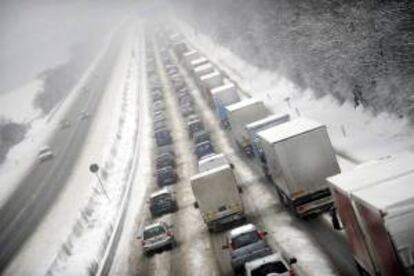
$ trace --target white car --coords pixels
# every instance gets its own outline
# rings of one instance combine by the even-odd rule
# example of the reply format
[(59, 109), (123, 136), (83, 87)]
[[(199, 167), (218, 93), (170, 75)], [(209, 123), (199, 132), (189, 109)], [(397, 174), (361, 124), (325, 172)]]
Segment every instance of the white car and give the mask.
[(43, 162), (47, 160), (52, 159), (54, 156), (54, 154), (51, 148), (47, 146), (45, 146), (39, 150), (38, 156), (38, 160), (39, 162)]
[(296, 263), (296, 259), (292, 257), (289, 261), (290, 264), (287, 263), (281, 255), (280, 253), (274, 253), (274, 254), (253, 260), (245, 264), (245, 275), (248, 276), (292, 276), (296, 275), (295, 271), (291, 267), (292, 264)]
[(176, 245), (176, 241), (173, 232), (171, 231), (172, 227), (168, 225), (164, 222), (159, 222), (152, 224), (145, 227), (142, 236), (137, 239), (141, 239), (141, 243), (143, 248), (144, 255), (151, 256), (154, 252), (163, 250), (164, 248), (168, 248), (173, 249)]

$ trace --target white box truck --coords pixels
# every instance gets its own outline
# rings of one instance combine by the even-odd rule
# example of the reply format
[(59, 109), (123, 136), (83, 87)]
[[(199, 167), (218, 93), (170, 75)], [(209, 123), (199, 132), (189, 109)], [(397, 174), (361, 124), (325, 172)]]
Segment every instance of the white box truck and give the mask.
[(208, 62), (204, 64), (196, 67), (194, 70), (195, 78), (196, 76), (196, 81), (199, 85), (200, 83), (200, 78), (204, 75), (214, 72), (215, 69), (213, 65), (209, 62)]
[(191, 184), (194, 196), (196, 200), (195, 207), (199, 208), (201, 215), (209, 230), (216, 232), (224, 230), (230, 226), (245, 220), (245, 214), (238, 184), (232, 168), (228, 165), (224, 165), (198, 174), (191, 178)]
[(226, 106), (234, 104), (241, 100), (236, 86), (233, 82), (228, 82), (224, 84), (211, 90), (211, 101), (215, 111), (223, 127), (226, 128), (228, 127), (228, 120)]
[(296, 214), (300, 217), (305, 217), (311, 214), (317, 214), (328, 210), (332, 208), (333, 202), (328, 184), (325, 178), (338, 174), (340, 171), (332, 145), (327, 132), (326, 126), (306, 118), (300, 118), (269, 128), (258, 133), (266, 161), (267, 171), (276, 187), (280, 197), (281, 203), (290, 208)]
[(206, 58), (202, 56), (200, 58), (194, 59), (194, 60), (190, 62), (190, 66), (188, 67), (188, 71), (192, 73), (193, 75), (194, 73), (194, 69), (199, 66), (200, 66), (209, 62), (210, 61)]
[(246, 125), (253, 122), (264, 118), (271, 114), (265, 106), (263, 102), (253, 98), (249, 98), (230, 105), (225, 106), (225, 108), (229, 125), (234, 138), (239, 148), (245, 152), (247, 156), (252, 157), (253, 153), (251, 144), (250, 137), (245, 128)]
[(278, 114), (271, 115), (259, 120), (251, 123), (245, 126), (245, 128), (250, 138), (253, 150), (254, 155), (264, 161), (263, 149), (261, 147), (257, 133), (271, 127), (276, 126), (289, 121), (290, 119), (290, 115), (286, 113), (280, 113)]
[(197, 59), (201, 58), (201, 56), (199, 52), (195, 50), (191, 50), (183, 54), (183, 61), (186, 67), (188, 68), (191, 64), (191, 62)]
[(414, 191), (413, 187), (414, 179), (414, 156), (411, 152), (361, 164), (351, 171), (327, 178), (328, 183), (330, 184), (337, 212), (344, 226), (349, 246), (359, 271), (368, 275), (414, 275)]
[(223, 76), (218, 70), (214, 69), (214, 71), (210, 73), (204, 75), (200, 77), (200, 89), (204, 98), (205, 98), (210, 106), (213, 104), (212, 99), (211, 93), (212, 89), (213, 89), (222, 85), (223, 85), (224, 81), (224, 77)]

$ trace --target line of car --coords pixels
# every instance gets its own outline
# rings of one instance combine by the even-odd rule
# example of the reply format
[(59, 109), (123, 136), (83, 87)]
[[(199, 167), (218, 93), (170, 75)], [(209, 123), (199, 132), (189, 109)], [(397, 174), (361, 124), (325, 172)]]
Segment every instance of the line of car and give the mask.
[[(213, 142), (201, 119), (194, 104), (194, 99), (177, 66), (173, 64), (170, 52), (166, 46), (160, 53), (176, 95), (177, 101), (186, 125), (189, 137), (193, 140), (195, 158), (198, 163), (198, 173), (190, 179), (194, 195), (197, 201), (194, 206), (199, 209), (210, 231), (215, 232), (223, 232), (229, 230), (227, 236), (227, 243), (222, 248), (228, 250), (232, 268), (235, 274), (245, 273), (249, 275), (267, 275), (272, 272), (276, 275), (294, 275), (294, 271), (291, 265), (297, 261), (293, 258), (287, 261), (280, 253), (272, 251), (266, 240), (267, 233), (258, 229), (256, 225), (246, 222), (243, 205), (240, 195), (242, 191), (234, 175), (234, 167), (224, 154), (218, 154), (214, 151)], [(183, 107), (189, 107), (195, 111), (188, 114)]]
[[(169, 42), (180, 61), (193, 77), (203, 97), (216, 114), (223, 127), (228, 130), (234, 141), (241, 151), (260, 165), (266, 178), (274, 185), (283, 205), (295, 215), (301, 218), (310, 218), (328, 211), (331, 215), (333, 228), (338, 229), (344, 228), (355, 263), (361, 275), (414, 275), (414, 191), (411, 186), (414, 179), (414, 156), (410, 151), (367, 162), (358, 166), (349, 172), (341, 173), (332, 144), (325, 125), (307, 118), (290, 119), (289, 114), (273, 114), (267, 109), (262, 101), (253, 98), (243, 99), (237, 86), (214, 66), (206, 66), (210, 61), (188, 45), (180, 34), (168, 35), (169, 29), (164, 36), (170, 38)], [(245, 263), (246, 275), (271, 275), (249, 273), (252, 263)], [(263, 260), (259, 259), (256, 264), (261, 264)], [(232, 238), (232, 230), (228, 239)], [(230, 242), (228, 247), (233, 248)]]

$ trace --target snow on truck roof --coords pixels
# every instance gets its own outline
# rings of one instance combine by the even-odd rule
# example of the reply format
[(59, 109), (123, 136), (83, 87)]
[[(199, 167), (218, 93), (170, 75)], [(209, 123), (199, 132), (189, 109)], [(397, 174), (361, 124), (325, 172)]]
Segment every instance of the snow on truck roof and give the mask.
[(234, 83), (230, 82), (225, 84), (224, 84), (217, 87), (211, 90), (211, 93), (217, 93), (225, 90), (231, 88), (235, 87)]
[(262, 131), (258, 133), (259, 137), (271, 144), (279, 142), (298, 135), (306, 133), (312, 131), (316, 129), (323, 128), (326, 126), (310, 119), (306, 118), (298, 118), (291, 121), (270, 128)]
[(411, 172), (388, 181), (353, 193), (353, 197), (358, 201), (361, 201), (377, 210), (379, 210), (390, 217), (394, 215), (397, 215), (409, 210), (413, 213), (414, 207), (414, 191), (413, 187), (414, 183), (414, 172)]
[(210, 73), (203, 75), (199, 78), (202, 80), (204, 80), (215, 77), (221, 74), (220, 73), (220, 72), (215, 69), (214, 70), (214, 71)]
[(202, 65), (198, 65), (200, 66), (195, 67), (194, 71), (197, 72), (202, 71), (209, 68), (213, 67), (213, 65), (209, 62)]
[(263, 103), (263, 102), (254, 98), (249, 98), (230, 105), (226, 106), (226, 108), (228, 111), (229, 112), (233, 112), (237, 110), (245, 107), (248, 106), (260, 103), (264, 104)]
[(248, 224), (232, 229), (229, 233), (229, 235), (230, 239), (231, 239), (245, 233), (254, 232), (252, 231), (257, 231), (257, 227), (253, 224)]
[(193, 55), (198, 53), (198, 51), (194, 50), (189, 50), (189, 51), (184, 53), (184, 54), (182, 55), (187, 56)]
[(231, 169), (230, 165), (226, 164), (223, 165), (204, 172), (199, 173), (191, 177), (191, 181), (193, 181), (200, 178), (204, 177), (208, 175), (215, 174), (215, 173), (229, 169), (231, 170)]
[(401, 154), (367, 162), (358, 166), (352, 170), (327, 178), (327, 181), (336, 189), (348, 194), (353, 192), (359, 190), (388, 181), (403, 174), (414, 172), (414, 154), (407, 152)]
[(246, 129), (254, 129), (262, 126), (265, 125), (270, 122), (285, 119), (289, 119), (290, 115), (286, 113), (281, 113), (277, 114), (271, 115), (257, 121), (255, 121), (247, 125), (246, 124)]

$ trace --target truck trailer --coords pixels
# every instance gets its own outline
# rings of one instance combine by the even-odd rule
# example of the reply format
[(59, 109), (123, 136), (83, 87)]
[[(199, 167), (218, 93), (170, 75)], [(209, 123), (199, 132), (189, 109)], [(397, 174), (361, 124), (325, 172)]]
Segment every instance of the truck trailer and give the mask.
[(269, 128), (290, 121), (290, 115), (286, 113), (280, 113), (278, 114), (274, 114), (257, 121), (251, 123), (245, 126), (246, 131), (249, 135), (253, 150), (254, 155), (264, 161), (263, 149), (261, 148), (258, 135), (259, 132)]
[(356, 264), (360, 272), (370, 275), (414, 275), (414, 190), (412, 184), (414, 180), (414, 155), (410, 153), (403, 154), (365, 163), (348, 172), (327, 178), (330, 185), (338, 214), (344, 226), (348, 242)]
[(223, 165), (198, 174), (191, 178), (191, 184), (195, 199), (196, 199), (195, 207), (199, 208), (201, 215), (209, 230), (215, 232), (222, 231), (233, 225), (245, 221), (245, 216), (244, 209), (237, 180), (232, 169), (229, 165)]
[(257, 133), (264, 153), (266, 164), (266, 172), (275, 185), (280, 197), (281, 203), (292, 210), (298, 217), (306, 217), (313, 214), (317, 214), (329, 210), (333, 205), (331, 194), (326, 178), (338, 174), (340, 170), (334, 151), (327, 132), (326, 126), (306, 118), (299, 118), (270, 128)]
[(244, 151), (248, 156), (252, 156), (253, 154), (251, 142), (250, 137), (245, 128), (246, 125), (253, 122), (264, 118), (271, 114), (265, 106), (263, 102), (253, 98), (249, 98), (230, 105), (225, 106), (225, 110), (227, 115), (228, 122), (232, 133), (235, 140), (240, 149)]
[(224, 79), (223, 75), (216, 69), (212, 72), (204, 75), (200, 77), (200, 88), (203, 96), (211, 107), (213, 104), (211, 91), (215, 88), (220, 86), (224, 84)]
[(231, 105), (240, 101), (241, 100), (236, 86), (233, 82), (228, 82), (224, 84), (211, 90), (210, 96), (212, 105), (223, 127), (226, 128), (228, 125), (228, 118), (227, 113), (226, 106)]

